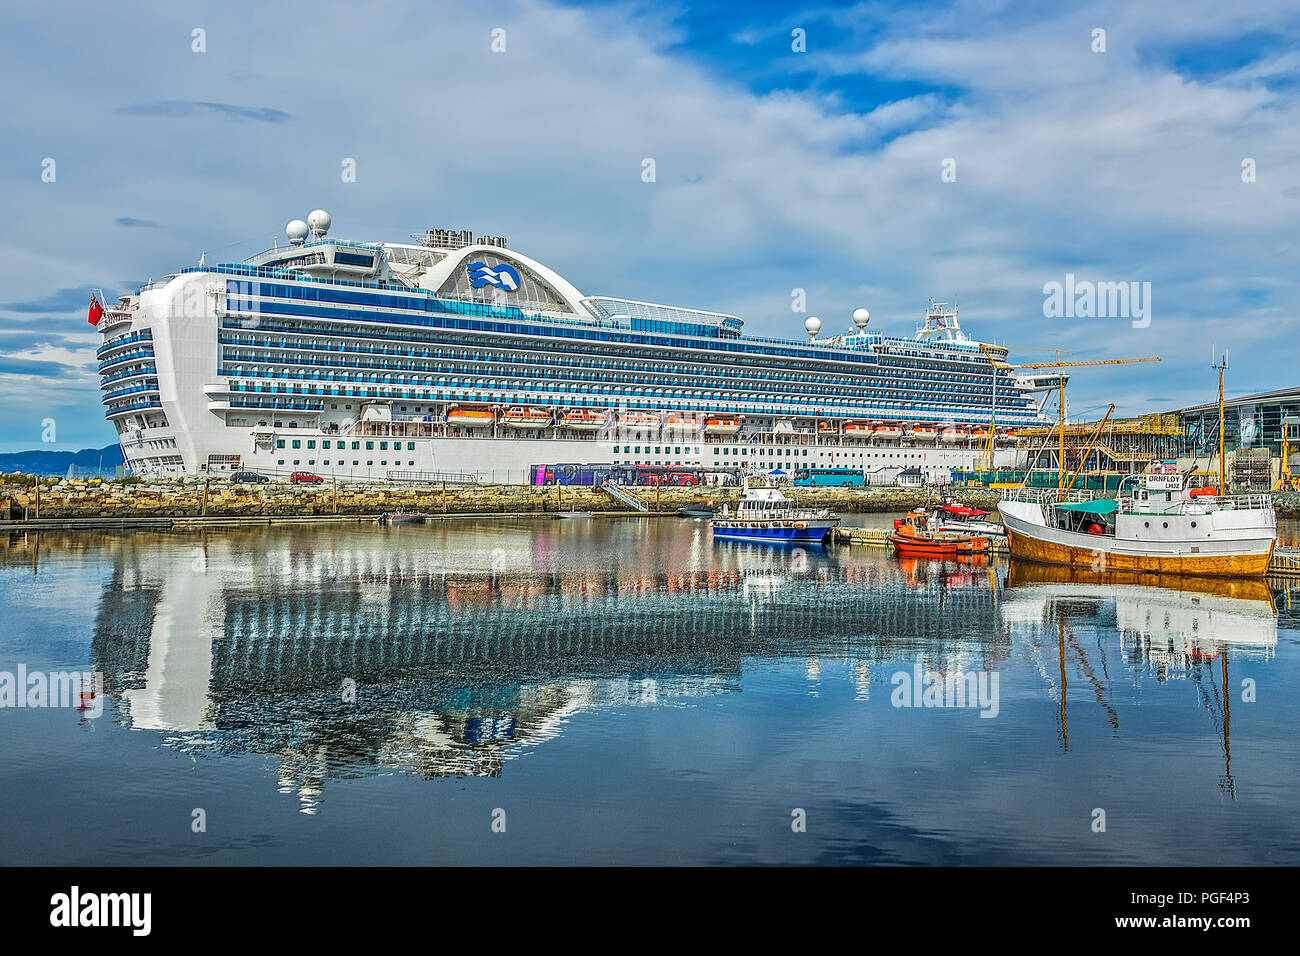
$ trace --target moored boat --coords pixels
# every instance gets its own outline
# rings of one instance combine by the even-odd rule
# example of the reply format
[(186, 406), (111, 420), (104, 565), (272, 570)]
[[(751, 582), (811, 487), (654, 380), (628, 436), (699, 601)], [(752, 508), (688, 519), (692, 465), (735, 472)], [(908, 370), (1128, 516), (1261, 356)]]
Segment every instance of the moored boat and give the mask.
[(1001, 536), (1005, 534), (1005, 530), (1000, 524), (987, 520), (989, 512), (950, 501), (935, 508), (934, 517), (939, 531), (974, 534), (992, 536)]
[(986, 553), (989, 549), (988, 536), (952, 532), (940, 530), (937, 521), (925, 510), (916, 510), (908, 513), (904, 518), (895, 520), (893, 532), (888, 539), (896, 554), (917, 557), (953, 557)]
[(742, 493), (738, 508), (734, 513), (726, 506), (711, 520), (711, 530), (715, 539), (747, 540), (769, 543), (821, 543), (832, 529), (839, 525), (839, 518), (832, 511), (799, 508), (777, 488), (749, 488), (747, 480), (742, 479)]
[(422, 524), (426, 522), (428, 516), (424, 513), (408, 512), (386, 512), (378, 518), (378, 523), (390, 525), (409, 524)]
[(1215, 488), (1184, 488), (1182, 475), (1153, 474), (1133, 477), (1138, 483), (1127, 496), (1123, 492), (1130, 479), (1122, 481), (1116, 499), (1069, 492), (1022, 490), (1012, 494), (999, 505), (1012, 558), (1098, 570), (1219, 577), (1263, 577), (1275, 546), (1276, 520), (1271, 495), (1220, 496)]

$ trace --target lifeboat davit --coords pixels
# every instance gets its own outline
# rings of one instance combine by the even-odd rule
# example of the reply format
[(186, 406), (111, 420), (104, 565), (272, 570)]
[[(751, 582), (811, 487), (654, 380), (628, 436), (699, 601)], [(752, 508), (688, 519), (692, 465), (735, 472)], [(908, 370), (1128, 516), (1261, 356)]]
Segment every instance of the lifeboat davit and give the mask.
[(453, 405), (447, 410), (446, 421), (448, 425), (465, 428), (484, 428), (489, 427), (495, 422), (495, 416), (492, 410), (485, 406), (467, 406)]
[(1008, 443), (1013, 441), (1017, 438), (1015, 430), (1006, 430), (998, 433), (996, 440), (1001, 443)]
[(565, 413), (561, 420), (561, 427), (568, 430), (583, 432), (594, 432), (600, 430), (605, 424), (605, 414), (589, 409), (577, 409)]
[(904, 429), (900, 426), (890, 423), (878, 425), (874, 428), (874, 437), (884, 439), (899, 439), (903, 437), (905, 433)]
[(732, 418), (723, 418), (710, 418), (705, 421), (704, 430), (706, 435), (729, 436), (737, 434), (741, 428), (741, 424), (739, 420)]
[(660, 422), (657, 417), (649, 414), (632, 412), (620, 415), (617, 420), (618, 429), (625, 433), (633, 433), (649, 435), (658, 434), (660, 427)]
[(521, 430), (534, 430), (543, 429), (550, 426), (553, 420), (552, 414), (544, 409), (519, 406), (508, 409), (503, 415), (501, 423), (504, 427)]
[(941, 442), (949, 444), (956, 443), (964, 440), (968, 437), (965, 429), (957, 427), (947, 427), (942, 430), (939, 436)]

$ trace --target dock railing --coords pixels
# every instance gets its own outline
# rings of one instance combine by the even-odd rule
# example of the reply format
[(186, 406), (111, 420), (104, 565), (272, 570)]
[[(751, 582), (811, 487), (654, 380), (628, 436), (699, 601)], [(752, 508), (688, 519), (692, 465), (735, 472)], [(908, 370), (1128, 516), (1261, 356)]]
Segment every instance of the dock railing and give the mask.
[(649, 506), (639, 498), (609, 481), (605, 481), (600, 487), (614, 498), (640, 512), (645, 512), (649, 510)]

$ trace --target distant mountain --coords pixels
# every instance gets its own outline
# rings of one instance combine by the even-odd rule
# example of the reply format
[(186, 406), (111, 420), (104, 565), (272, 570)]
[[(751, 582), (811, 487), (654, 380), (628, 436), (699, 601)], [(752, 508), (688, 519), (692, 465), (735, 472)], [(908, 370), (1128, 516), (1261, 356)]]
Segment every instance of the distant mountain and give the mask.
[(124, 463), (121, 445), (113, 444), (100, 449), (88, 448), (76, 452), (36, 450), (0, 454), (0, 473), (19, 473), (58, 476), (66, 475), (70, 465), (111, 470)]

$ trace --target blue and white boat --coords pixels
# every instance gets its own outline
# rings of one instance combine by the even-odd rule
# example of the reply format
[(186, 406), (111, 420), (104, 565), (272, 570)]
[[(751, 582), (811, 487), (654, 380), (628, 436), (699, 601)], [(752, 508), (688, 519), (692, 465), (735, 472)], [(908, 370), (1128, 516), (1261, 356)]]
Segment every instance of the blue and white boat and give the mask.
[(839, 524), (839, 518), (829, 509), (816, 510), (799, 508), (776, 487), (750, 489), (746, 480), (742, 485), (742, 494), (737, 510), (732, 513), (727, 505), (711, 522), (712, 535), (717, 539), (756, 541), (772, 543), (821, 543), (830, 531)]

